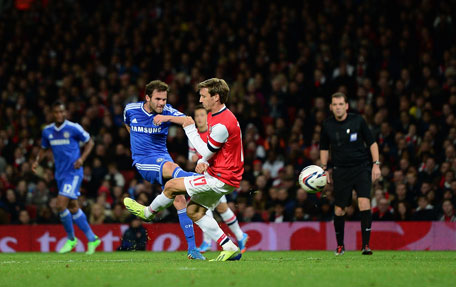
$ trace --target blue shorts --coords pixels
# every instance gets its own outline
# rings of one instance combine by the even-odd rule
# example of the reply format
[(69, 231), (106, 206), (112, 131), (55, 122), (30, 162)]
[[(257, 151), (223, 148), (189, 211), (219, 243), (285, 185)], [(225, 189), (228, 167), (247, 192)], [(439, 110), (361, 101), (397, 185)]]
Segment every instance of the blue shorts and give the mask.
[(59, 191), (59, 195), (67, 197), (71, 199), (77, 199), (80, 195), (80, 187), (82, 182), (83, 176), (78, 174), (68, 174), (61, 179), (57, 180), (58, 189)]
[(153, 184), (156, 182), (163, 186), (163, 180), (162, 171), (164, 163), (169, 162), (175, 163), (169, 154), (164, 154), (157, 156), (151, 156), (136, 161), (134, 165), (143, 178)]

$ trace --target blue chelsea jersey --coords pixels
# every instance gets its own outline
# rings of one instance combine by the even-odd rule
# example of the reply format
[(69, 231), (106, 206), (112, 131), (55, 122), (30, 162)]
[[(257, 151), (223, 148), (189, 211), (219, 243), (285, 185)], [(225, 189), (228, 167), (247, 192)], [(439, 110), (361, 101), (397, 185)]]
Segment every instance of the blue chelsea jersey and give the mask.
[(46, 126), (43, 130), (41, 144), (43, 149), (51, 148), (53, 153), (55, 164), (55, 176), (57, 180), (61, 179), (68, 175), (75, 174), (83, 175), (83, 171), (82, 167), (78, 169), (74, 169), (74, 163), (80, 156), (80, 148), (79, 143), (82, 142), (86, 143), (90, 140), (90, 136), (79, 124), (66, 120), (65, 120), (59, 128), (54, 123)]
[[(151, 156), (156, 156), (164, 153), (168, 153), (166, 142), (169, 128), (172, 122), (166, 122), (162, 123), (158, 126), (154, 125), (153, 121), (156, 114), (148, 113), (144, 108), (144, 102), (139, 102), (137, 103), (131, 103), (126, 105), (124, 112), (124, 123), (130, 127), (130, 139), (133, 162), (133, 165), (142, 159)], [(166, 104), (161, 115), (181, 116), (185, 116), (184, 114), (175, 109), (171, 105)]]

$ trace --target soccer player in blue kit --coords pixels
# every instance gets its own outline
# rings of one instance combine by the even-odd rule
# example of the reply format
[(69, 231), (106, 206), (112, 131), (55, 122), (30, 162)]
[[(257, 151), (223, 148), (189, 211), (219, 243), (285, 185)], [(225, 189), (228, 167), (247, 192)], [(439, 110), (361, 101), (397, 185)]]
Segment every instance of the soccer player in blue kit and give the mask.
[[(163, 187), (166, 179), (191, 176), (196, 173), (183, 171), (173, 160), (169, 154), (166, 144), (169, 126), (173, 123), (182, 125), (185, 119), (185, 115), (167, 104), (167, 97), (169, 90), (168, 84), (158, 80), (154, 80), (146, 85), (145, 94), (145, 101), (136, 103), (127, 104), (124, 111), (124, 122), (126, 127), (130, 134), (130, 139), (133, 162), (133, 164), (144, 179), (152, 183), (158, 182)], [(186, 238), (188, 246), (188, 259), (205, 259), (197, 249), (196, 246), (192, 220), (188, 216), (186, 212), (187, 201), (184, 195), (178, 195), (174, 201), (174, 205), (177, 210), (180, 224)], [(170, 121), (165, 121), (163, 117), (172, 116)]]
[[(64, 245), (58, 252), (65, 253), (72, 251), (77, 246), (77, 239), (74, 234), (73, 221), (84, 232), (88, 240), (87, 250), (86, 254), (91, 255), (101, 243), (100, 239), (94, 234), (87, 221), (86, 215), (79, 207), (77, 199), (80, 195), (79, 191), (83, 177), (83, 170), (82, 165), (93, 148), (94, 143), (90, 136), (79, 124), (66, 120), (66, 112), (64, 104), (60, 102), (53, 103), (53, 114), (55, 122), (46, 126), (42, 132), (41, 149), (35, 161), (32, 166), (32, 170), (36, 172), (40, 161), (42, 160), (45, 150), (51, 148), (53, 153), (55, 164), (55, 176), (58, 186), (57, 208), (68, 239)], [(79, 142), (85, 143), (84, 149), (81, 155)]]

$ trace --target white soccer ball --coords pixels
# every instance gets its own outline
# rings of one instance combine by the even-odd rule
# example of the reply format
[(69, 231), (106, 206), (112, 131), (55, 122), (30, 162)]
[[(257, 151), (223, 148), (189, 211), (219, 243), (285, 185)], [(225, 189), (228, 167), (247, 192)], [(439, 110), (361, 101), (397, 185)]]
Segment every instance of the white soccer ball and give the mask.
[(311, 165), (304, 168), (301, 172), (299, 176), (299, 184), (306, 192), (311, 193), (316, 193), (322, 190), (325, 186), (327, 182), (326, 174), (324, 170), (320, 167), (316, 165)]

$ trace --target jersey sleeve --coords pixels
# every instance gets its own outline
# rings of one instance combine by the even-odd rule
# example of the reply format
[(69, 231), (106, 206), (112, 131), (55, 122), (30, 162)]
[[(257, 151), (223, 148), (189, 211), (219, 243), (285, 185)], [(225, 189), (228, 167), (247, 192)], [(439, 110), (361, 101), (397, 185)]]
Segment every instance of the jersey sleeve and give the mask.
[(127, 111), (127, 107), (125, 107), (123, 115), (124, 123), (128, 126), (130, 126), (130, 117), (128, 112)]
[(166, 105), (164, 109), (166, 112), (167, 110), (167, 114), (172, 116), (181, 117), (185, 116), (185, 114), (172, 107), (171, 105)]
[(215, 124), (217, 125), (213, 126), (211, 132), (208, 137), (207, 146), (209, 150), (215, 153), (215, 152), (219, 150), (226, 141), (229, 135), (227, 128), (224, 125), (220, 124)]
[(189, 149), (188, 154), (188, 160), (190, 160), (191, 162), (193, 155), (196, 155), (196, 149), (193, 145), (189, 139), (188, 141), (188, 145)]
[(370, 147), (375, 141), (375, 140), (365, 120), (360, 115), (361, 127), (361, 132), (367, 146)]
[(329, 150), (329, 136), (328, 138), (326, 123), (323, 123), (320, 136), (320, 150)]
[(50, 143), (45, 131), (44, 129), (42, 133), (41, 143), (41, 147), (44, 149), (48, 149), (50, 147)]
[(90, 140), (90, 136), (89, 133), (84, 130), (81, 125), (77, 124), (76, 123), (74, 127), (75, 132), (75, 136), (78, 141), (86, 143)]

